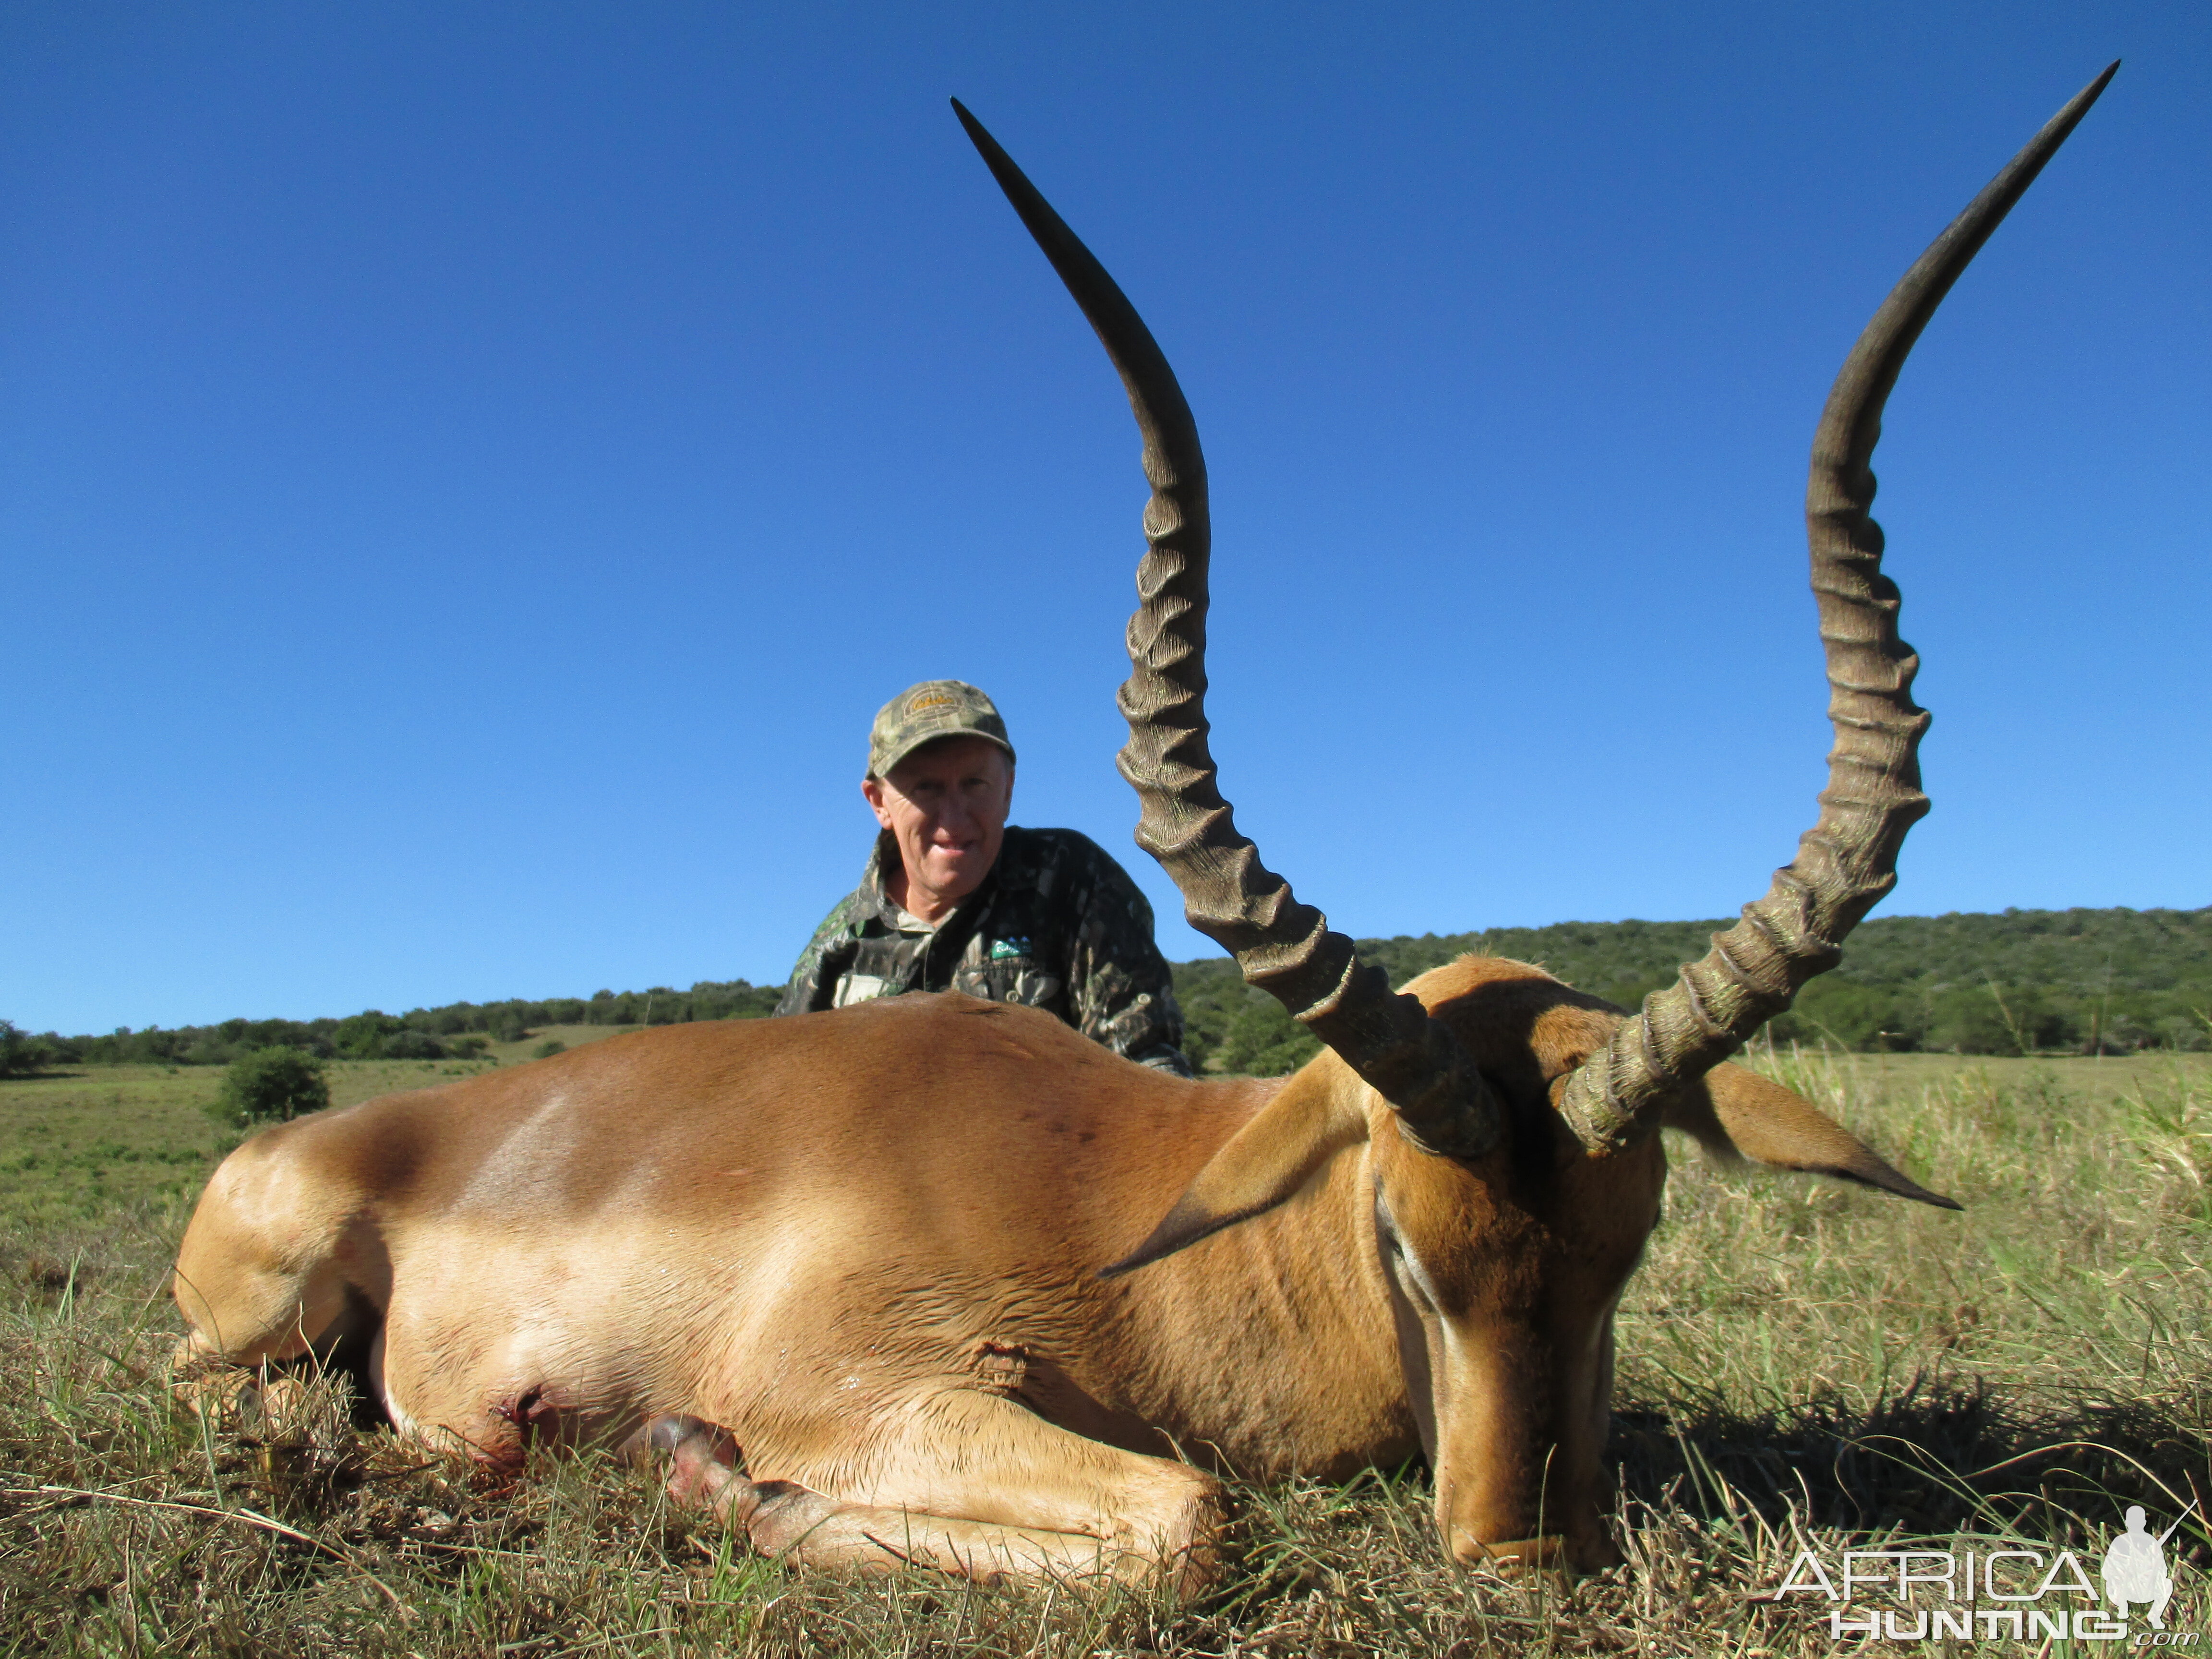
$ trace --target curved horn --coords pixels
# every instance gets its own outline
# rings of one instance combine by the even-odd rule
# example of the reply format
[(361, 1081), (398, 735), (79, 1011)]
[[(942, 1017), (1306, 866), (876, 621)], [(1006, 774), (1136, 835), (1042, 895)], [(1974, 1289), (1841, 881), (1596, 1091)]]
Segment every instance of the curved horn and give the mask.
[(1920, 789), (1916, 748), (1929, 720), (1908, 694), (1919, 659), (1896, 635), (1899, 589), (1880, 570), (1884, 536), (1869, 513), (1876, 486), (1870, 465), (1885, 402), (1913, 344), (1954, 283), (2110, 82), (2117, 61), (2065, 106), (1930, 246), (1889, 295), (1856, 343), (1832, 390), (1814, 440), (1807, 507), (1813, 587), (1817, 599), (1836, 738), (1817, 824), (1802, 838), (1798, 856), (1698, 963), (1684, 965), (1674, 984), (1646, 998), (1639, 1018), (1624, 1020), (1607, 1045), (1570, 1077), (1559, 1098), (1561, 1115), (1593, 1153), (1615, 1150), (1650, 1131), (1660, 1100), (1735, 1052), (1764, 1023), (1788, 1008), (1803, 983), (1837, 963), (1844, 936), (1894, 884), (1896, 859), (1906, 832), (1929, 806)]
[(1421, 1145), (1456, 1156), (1478, 1156), (1497, 1144), (1502, 1120), (1486, 1085), (1460, 1045), (1412, 996), (1393, 994), (1381, 969), (1359, 962), (1351, 939), (1328, 928), (1322, 912), (1295, 899), (1286, 881), (1265, 867), (1218, 790), (1203, 705), (1210, 531), (1205, 464), (1194, 422), (1171, 368), (1142, 319), (1109, 275), (980, 124), (956, 99), (952, 107), (1010, 202), (1093, 327), (1123, 383), (1143, 441), (1142, 465), (1153, 490), (1143, 519), (1149, 549), (1137, 571), (1141, 605), (1127, 628), (1133, 672), (1117, 696), (1132, 735), (1117, 763), (1141, 800), (1138, 843), (1159, 861), (1183, 896), (1189, 924), (1231, 951), (1248, 981), (1268, 992), (1390, 1103)]

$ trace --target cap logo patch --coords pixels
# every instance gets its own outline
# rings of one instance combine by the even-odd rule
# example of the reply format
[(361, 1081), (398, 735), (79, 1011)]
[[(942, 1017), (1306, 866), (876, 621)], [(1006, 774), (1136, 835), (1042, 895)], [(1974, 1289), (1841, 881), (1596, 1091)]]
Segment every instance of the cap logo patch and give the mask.
[(913, 715), (931, 708), (953, 707), (956, 700), (941, 694), (933, 694), (913, 699), (907, 704), (906, 714)]

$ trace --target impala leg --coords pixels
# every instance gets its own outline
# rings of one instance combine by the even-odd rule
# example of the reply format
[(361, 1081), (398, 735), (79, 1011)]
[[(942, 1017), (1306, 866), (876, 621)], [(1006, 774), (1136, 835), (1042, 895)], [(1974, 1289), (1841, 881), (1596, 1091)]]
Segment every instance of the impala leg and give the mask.
[(811, 1565), (878, 1572), (917, 1564), (988, 1583), (1006, 1578), (1169, 1585), (1188, 1595), (1212, 1579), (1224, 1506), (1218, 1481), (1188, 1467), (1112, 1449), (1052, 1426), (1012, 1401), (992, 1395), (956, 1393), (918, 1413), (913, 1442), (889, 1449), (864, 1502), (837, 1499), (787, 1480), (750, 1481), (738, 1469), (738, 1448), (726, 1431), (693, 1418), (660, 1418), (631, 1441), (630, 1449), (667, 1451), (673, 1461), (667, 1489), (678, 1501), (702, 1505), (743, 1528), (757, 1550)]

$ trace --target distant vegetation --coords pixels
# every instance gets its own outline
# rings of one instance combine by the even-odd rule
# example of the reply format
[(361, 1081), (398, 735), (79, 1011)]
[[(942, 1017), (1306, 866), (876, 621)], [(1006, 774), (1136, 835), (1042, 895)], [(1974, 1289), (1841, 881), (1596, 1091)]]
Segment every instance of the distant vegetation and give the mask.
[(430, 1060), (479, 1055), (489, 1042), (514, 1042), (547, 1025), (667, 1025), (699, 1020), (761, 1017), (772, 1012), (781, 988), (756, 987), (741, 979), (726, 982), (700, 981), (684, 992), (660, 986), (641, 993), (600, 990), (590, 997), (459, 1003), (393, 1015), (374, 1010), (345, 1018), (305, 1020), (236, 1018), (216, 1024), (64, 1037), (55, 1033), (21, 1040), (39, 1048), (45, 1062), (226, 1064), (253, 1050), (276, 1046), (296, 1048), (322, 1058), (366, 1060)]
[(0, 1077), (35, 1072), (45, 1064), (50, 1054), (48, 1041), (21, 1031), (9, 1021), (0, 1019)]
[[(1864, 923), (1850, 938), (1843, 967), (1809, 985), (1795, 1010), (1773, 1024), (1774, 1037), (1867, 1052), (1934, 1050), (1978, 1055), (2212, 1048), (2212, 910), (2112, 909), (1885, 917)], [(573, 998), (508, 1000), (304, 1021), (232, 1019), (217, 1025), (76, 1036), (29, 1036), (0, 1020), (0, 1073), (56, 1062), (227, 1064), (254, 1050), (278, 1045), (325, 1058), (426, 1060), (479, 1054), (489, 1041), (511, 1044), (546, 1026), (665, 1024), (769, 1014), (781, 991), (740, 980)], [(1723, 921), (1627, 921), (1361, 940), (1361, 950), (1399, 982), (1469, 951), (1535, 962), (1570, 983), (1628, 1007), (1671, 980), (1680, 963), (1701, 955)], [(1218, 1070), (1265, 1075), (1292, 1069), (1315, 1053), (1315, 1043), (1266, 995), (1245, 986), (1226, 958), (1180, 963), (1174, 970), (1194, 1060)]]
[[(1866, 921), (1850, 937), (1842, 966), (1808, 985), (1794, 1009), (1771, 1024), (1776, 1041), (1828, 1044), (1859, 1052), (1935, 1050), (1973, 1054), (2134, 1052), (2150, 1048), (2199, 1051), (2212, 1046), (2212, 910), (2113, 908), (1887, 917)], [(1680, 964), (1701, 956), (1727, 921), (1653, 922), (1630, 921), (1359, 941), (1361, 951), (1398, 982), (1469, 952), (1533, 962), (1577, 987), (1630, 1008), (1672, 980)], [(1229, 1072), (1267, 1076), (1295, 1068), (1317, 1048), (1268, 996), (1245, 986), (1227, 959), (1181, 964), (1176, 976), (1194, 1057)]]

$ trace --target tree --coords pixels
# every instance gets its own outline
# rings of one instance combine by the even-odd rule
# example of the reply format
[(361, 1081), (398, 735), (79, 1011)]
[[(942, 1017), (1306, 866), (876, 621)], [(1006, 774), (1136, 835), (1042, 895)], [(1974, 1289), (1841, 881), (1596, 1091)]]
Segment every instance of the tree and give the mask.
[(404, 1030), (404, 1023), (375, 1009), (338, 1021), (330, 1036), (331, 1043), (342, 1056), (356, 1059), (373, 1059), (385, 1056), (386, 1038)]
[(284, 1121), (330, 1106), (330, 1090), (322, 1061), (295, 1048), (273, 1047), (254, 1049), (228, 1065), (219, 1098), (208, 1108), (210, 1115), (228, 1127), (245, 1127), (267, 1122)]
[(45, 1041), (21, 1030), (7, 1020), (0, 1019), (0, 1076), (26, 1074), (38, 1071), (51, 1057), (49, 1047)]

